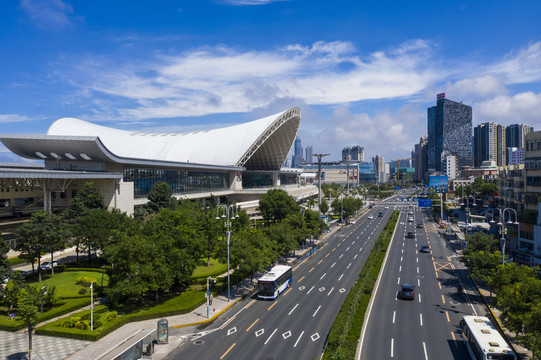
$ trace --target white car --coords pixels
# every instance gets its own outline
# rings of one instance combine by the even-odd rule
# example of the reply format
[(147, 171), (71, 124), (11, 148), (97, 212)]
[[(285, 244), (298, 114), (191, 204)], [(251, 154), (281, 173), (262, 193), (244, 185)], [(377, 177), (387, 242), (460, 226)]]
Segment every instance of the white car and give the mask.
[(369, 215), (368, 218), (369, 219), (374, 219), (374, 216), (373, 215)]
[(58, 265), (57, 262), (58, 261), (53, 261), (51, 267), (51, 261), (45, 261), (41, 263), (40, 268), (42, 270), (48, 270), (52, 268), (52, 267), (56, 267)]

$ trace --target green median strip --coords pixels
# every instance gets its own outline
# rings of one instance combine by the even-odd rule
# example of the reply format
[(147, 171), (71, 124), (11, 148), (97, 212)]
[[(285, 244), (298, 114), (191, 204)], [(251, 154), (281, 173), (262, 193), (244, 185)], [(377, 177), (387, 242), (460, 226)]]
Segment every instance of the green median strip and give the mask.
[(399, 215), (399, 211), (394, 211), (375, 244), (363, 267), (355, 284), (350, 290), (329, 332), (326, 349), (323, 358), (324, 360), (347, 359), (354, 359), (365, 315), (373, 289), (382, 265), (387, 249), (392, 237)]

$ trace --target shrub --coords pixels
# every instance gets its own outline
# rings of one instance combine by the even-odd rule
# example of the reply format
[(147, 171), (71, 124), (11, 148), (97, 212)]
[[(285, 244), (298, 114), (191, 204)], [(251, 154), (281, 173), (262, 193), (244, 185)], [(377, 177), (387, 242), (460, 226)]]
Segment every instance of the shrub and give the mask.
[(117, 312), (115, 311), (111, 311), (106, 314), (105, 319), (106, 322), (110, 322), (115, 319), (117, 318)]
[(92, 282), (96, 283), (97, 281), (96, 279), (88, 277), (80, 277), (76, 278), (76, 284), (85, 287), (89, 287)]
[(87, 290), (86, 288), (81, 288), (78, 292), (79, 295), (83, 295), (86, 294)]

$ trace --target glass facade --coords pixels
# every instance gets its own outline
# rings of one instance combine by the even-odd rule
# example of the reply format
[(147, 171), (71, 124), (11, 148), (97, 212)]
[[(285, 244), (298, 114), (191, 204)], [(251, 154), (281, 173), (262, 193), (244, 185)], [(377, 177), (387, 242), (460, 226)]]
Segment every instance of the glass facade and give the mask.
[(229, 184), (228, 182), (229, 174), (225, 172), (213, 172), (182, 170), (147, 168), (124, 168), (123, 181), (134, 183), (134, 197), (143, 197), (147, 196), (154, 183), (165, 182), (171, 187), (173, 194), (178, 194), (204, 192), (223, 190), (229, 189)]
[(273, 179), (271, 173), (256, 173), (244, 172), (242, 178), (242, 184), (243, 188), (250, 188), (267, 187), (273, 185)]

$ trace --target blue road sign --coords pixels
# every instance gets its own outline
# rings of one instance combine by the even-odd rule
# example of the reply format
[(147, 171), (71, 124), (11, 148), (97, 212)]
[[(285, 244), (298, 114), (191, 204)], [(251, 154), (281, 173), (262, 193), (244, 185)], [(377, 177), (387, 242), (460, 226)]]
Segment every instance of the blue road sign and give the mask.
[(432, 200), (430, 199), (419, 199), (418, 203), (418, 207), (421, 208), (431, 208), (432, 206)]

